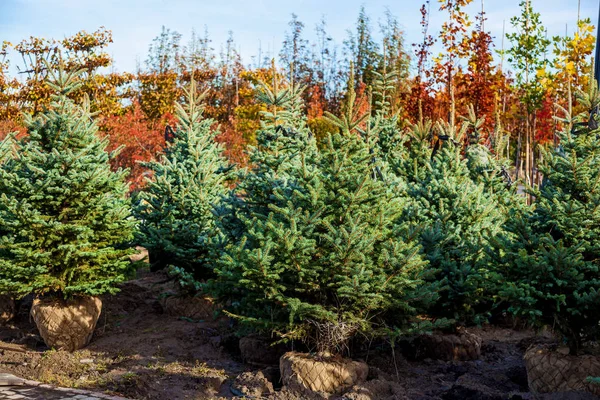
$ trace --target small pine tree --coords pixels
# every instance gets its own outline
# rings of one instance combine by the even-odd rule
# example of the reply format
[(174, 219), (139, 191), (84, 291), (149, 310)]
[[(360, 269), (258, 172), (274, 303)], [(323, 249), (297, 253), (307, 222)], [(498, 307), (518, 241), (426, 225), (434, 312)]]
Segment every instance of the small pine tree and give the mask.
[(498, 117), (496, 123), (495, 130), (489, 139), (490, 147), (483, 144), (484, 138), (483, 126), (485, 122), (485, 117), (478, 117), (475, 113), (473, 106), (468, 106), (468, 116), (462, 117), (468, 134), (468, 145), (465, 150), (465, 156), (471, 178), (474, 182), (483, 184), (485, 191), (508, 213), (524, 206), (523, 197), (518, 195), (516, 191), (517, 187), (511, 179), (509, 172), (510, 161), (506, 152), (506, 145), (508, 137), (503, 131)]
[(171, 273), (178, 275), (183, 286), (191, 285), (190, 290), (198, 289), (198, 281), (203, 280), (212, 275), (212, 267), (208, 263), (210, 247), (209, 242), (216, 234), (214, 215), (214, 208), (228, 192), (227, 182), (230, 169), (226, 160), (222, 154), (222, 148), (214, 139), (217, 133), (212, 128), (214, 120), (202, 118), (203, 107), (201, 103), (202, 97), (198, 95), (193, 79), (188, 90), (184, 90), (188, 104), (175, 106), (179, 125), (161, 160), (150, 162), (145, 164), (152, 173), (147, 185), (140, 193), (137, 205), (134, 210), (140, 224), (138, 240), (140, 244), (148, 249), (153, 269), (160, 269), (172, 265)]
[(460, 324), (478, 322), (487, 315), (490, 304), (486, 303), (490, 296), (487, 290), (489, 266), (482, 262), (489, 239), (497, 235), (500, 231), (505, 217), (492, 197), (488, 196), (483, 184), (474, 182), (470, 174), (466, 159), (462, 155), (462, 142), (466, 128), (465, 124), (459, 131), (444, 123), (438, 123), (436, 143), (432, 149), (427, 146), (431, 137), (425, 135), (424, 123), (416, 126), (409, 144), (411, 148), (406, 161), (407, 196), (413, 200), (403, 217), (420, 229), (420, 241), (424, 257), (429, 263), (427, 281), (440, 296), (429, 310), (431, 316), (453, 318)]
[(31, 293), (68, 297), (79, 295), (94, 295), (117, 292), (116, 285), (125, 279), (130, 264), (127, 256), (130, 252), (122, 246), (132, 240), (135, 222), (130, 216), (130, 206), (127, 196), (126, 171), (111, 172), (109, 164), (110, 156), (105, 150), (109, 141), (98, 137), (96, 124), (91, 120), (90, 105), (87, 99), (80, 107), (66, 96), (79, 87), (78, 72), (67, 73), (60, 69), (49, 73), (52, 80), (47, 84), (55, 91), (50, 108), (39, 115), (25, 118), (29, 135), (19, 140), (9, 136), (0, 147), (14, 149), (4, 155), (0, 167), (0, 286), (0, 292), (21, 296)]
[(538, 324), (551, 326), (564, 337), (572, 354), (577, 354), (586, 340), (596, 340), (600, 335), (600, 271), (598, 261), (600, 257), (600, 194), (597, 189), (600, 182), (600, 149), (597, 108), (600, 104), (600, 95), (596, 85), (591, 85), (588, 92), (579, 94), (579, 100), (588, 111), (571, 118), (567, 110), (562, 109), (567, 117), (562, 121), (566, 128), (559, 134), (560, 144), (557, 149), (542, 151), (544, 162), (540, 167), (544, 177), (542, 185), (531, 193), (535, 199), (534, 208), (510, 225), (510, 232), (499, 240), (494, 247), (494, 254), (503, 285), (500, 296), (511, 303), (509, 310)]
[[(238, 195), (230, 200), (230, 209), (237, 217), (239, 233), (232, 236), (219, 264), (218, 277), (213, 286), (231, 305), (229, 311), (253, 326), (277, 333), (284, 339), (303, 339), (322, 352), (334, 352), (359, 330), (372, 332), (374, 322), (386, 311), (395, 310), (397, 323), (412, 313), (411, 295), (418, 283), (423, 263), (414, 242), (406, 242), (396, 235), (394, 223), (402, 211), (403, 204), (388, 184), (373, 172), (377, 166), (366, 140), (351, 133), (329, 135), (324, 150), (317, 152), (315, 140), (305, 129), (304, 117), (297, 114), (297, 90), (291, 85), (288, 101), (281, 104), (286, 114), (294, 117), (281, 123), (274, 119), (258, 133), (259, 145), (252, 155), (253, 168), (238, 188)], [(275, 90), (271, 99), (284, 95)]]

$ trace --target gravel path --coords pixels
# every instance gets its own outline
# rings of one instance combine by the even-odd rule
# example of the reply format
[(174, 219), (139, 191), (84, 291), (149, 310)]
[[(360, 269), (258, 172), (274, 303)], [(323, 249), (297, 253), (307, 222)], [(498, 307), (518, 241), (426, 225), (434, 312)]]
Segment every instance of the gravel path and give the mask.
[(26, 399), (37, 400), (65, 400), (69, 399), (90, 400), (101, 400), (101, 398), (89, 395), (79, 394), (64, 390), (50, 389), (34, 386), (22, 385), (24, 386), (12, 386), (0, 387), (0, 400)]
[(9, 374), (0, 373), (0, 400), (15, 400), (19, 399), (28, 400), (127, 400), (125, 398), (87, 391), (78, 389), (62, 388), (22, 379)]

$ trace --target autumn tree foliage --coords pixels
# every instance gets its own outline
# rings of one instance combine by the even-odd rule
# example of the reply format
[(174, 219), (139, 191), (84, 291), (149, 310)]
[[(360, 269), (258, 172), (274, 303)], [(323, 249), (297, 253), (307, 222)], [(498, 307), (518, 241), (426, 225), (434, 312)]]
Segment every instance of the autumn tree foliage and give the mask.
[(457, 77), (460, 96), (460, 115), (466, 115), (468, 107), (472, 106), (475, 114), (483, 119), (482, 131), (489, 133), (493, 130), (497, 108), (497, 97), (503, 83), (504, 78), (493, 61), (493, 39), (490, 33), (485, 30), (486, 13), (482, 10), (476, 19), (476, 26), (467, 37), (465, 44), (465, 51), (467, 65), (464, 71)]
[(421, 18), (420, 22), (422, 38), (421, 42), (412, 44), (417, 67), (417, 72), (410, 82), (410, 92), (406, 99), (404, 106), (405, 112), (404, 118), (413, 123), (423, 122), (425, 116), (433, 119), (433, 101), (430, 95), (433, 89), (431, 79), (431, 70), (427, 69), (429, 58), (432, 54), (431, 47), (435, 43), (435, 39), (429, 32), (430, 4), (428, 0), (420, 7)]
[(18, 66), (21, 73), (25, 74), (26, 78), (14, 95), (14, 99), (19, 105), (23, 111), (39, 112), (49, 105), (52, 92), (47, 83), (48, 70), (57, 69), (61, 59), (64, 60), (64, 67), (67, 72), (81, 69), (80, 83), (78, 89), (70, 93), (70, 98), (76, 101), (82, 101), (85, 95), (91, 99), (92, 111), (107, 114), (118, 114), (122, 109), (121, 100), (128, 97), (129, 93), (125, 88), (133, 79), (133, 74), (112, 72), (106, 73), (100, 71), (112, 64), (112, 60), (105, 48), (113, 41), (111, 31), (103, 27), (91, 33), (82, 30), (73, 36), (58, 40), (32, 37), (12, 46), (23, 61), (23, 65)]
[[(45, 82), (48, 68), (54, 68), (60, 55), (65, 59), (67, 70), (82, 69), (79, 87), (68, 96), (78, 102), (88, 95), (101, 132), (109, 136), (111, 149), (122, 147), (112, 166), (128, 167), (131, 189), (138, 189), (144, 170), (137, 161), (147, 161), (160, 154), (166, 125), (173, 125), (173, 109), (192, 78), (206, 94), (204, 112), (221, 134), (216, 139), (224, 145), (224, 153), (234, 164), (247, 165), (249, 146), (255, 145), (262, 105), (256, 101), (260, 81), (270, 82), (275, 75), (303, 84), (306, 88), (301, 95), (307, 114), (307, 125), (319, 139), (337, 129), (327, 115), (345, 115), (352, 92), (356, 96), (353, 111), (359, 110), (363, 114), (376, 111), (378, 99), (371, 94), (383, 73), (394, 71), (396, 78), (388, 91), (391, 111), (398, 114), (398, 127), (442, 118), (453, 124), (472, 107), (477, 117), (483, 120), (481, 132), (486, 146), (492, 146), (491, 133), (504, 130), (511, 132), (506, 149), (511, 155), (519, 177), (526, 177), (529, 184), (538, 185), (542, 177), (535, 171), (541, 155), (537, 145), (558, 144), (557, 133), (562, 127), (556, 120), (555, 102), (568, 109), (570, 94), (585, 88), (589, 81), (595, 30), (589, 19), (579, 18), (574, 32), (548, 39), (539, 13), (535, 12), (532, 0), (521, 2), (521, 13), (512, 19), (513, 31), (507, 35), (507, 46), (497, 53), (493, 47), (493, 37), (500, 39), (497, 32), (490, 32), (484, 9), (474, 17), (467, 13), (478, 3), (471, 0), (426, 0), (421, 9), (421, 40), (408, 49), (399, 19), (388, 9), (379, 17), (370, 15), (366, 6), (362, 6), (344, 38), (334, 38), (324, 16), (312, 27), (302, 21), (298, 14), (292, 14), (278, 53), (260, 48), (250, 65), (241, 56), (232, 31), (222, 45), (213, 42), (207, 29), (192, 32), (187, 36), (164, 26), (150, 45), (146, 59), (133, 73), (114, 71), (108, 49), (113, 40), (111, 32), (103, 27), (91, 32), (83, 31), (59, 40), (32, 37), (15, 44), (4, 42), (0, 48), (0, 135), (23, 130), (20, 112), (41, 112), (50, 102), (50, 92)], [(439, 26), (429, 25), (430, 7), (439, 8), (445, 19)], [(443, 51), (432, 58), (432, 48), (437, 40)], [(352, 64), (354, 68), (352, 88), (346, 83)], [(18, 77), (8, 72), (17, 69)], [(574, 112), (581, 111), (575, 103)]]
[(437, 0), (440, 4), (440, 11), (446, 11), (448, 14), (448, 19), (442, 25), (439, 37), (440, 41), (444, 48), (444, 53), (440, 53), (436, 58), (436, 63), (434, 69), (434, 73), (437, 78), (438, 83), (444, 85), (446, 89), (446, 100), (447, 120), (453, 126), (456, 120), (456, 90), (455, 75), (461, 58), (464, 58), (467, 46), (467, 28), (472, 24), (467, 13), (463, 9), (473, 1), (471, 0)]
[(164, 148), (165, 142), (164, 127), (149, 120), (136, 100), (126, 112), (120, 115), (110, 115), (101, 119), (101, 132), (107, 135), (109, 142), (107, 150), (119, 152), (111, 160), (111, 166), (115, 169), (121, 168), (128, 170), (128, 181), (133, 190), (138, 189), (144, 185), (147, 168), (142, 164), (157, 158)]

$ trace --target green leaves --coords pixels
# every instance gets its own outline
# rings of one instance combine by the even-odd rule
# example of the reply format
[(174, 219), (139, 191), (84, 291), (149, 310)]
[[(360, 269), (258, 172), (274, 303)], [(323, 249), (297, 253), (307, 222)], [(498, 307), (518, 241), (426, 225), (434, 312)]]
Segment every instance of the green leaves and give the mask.
[(65, 96), (74, 88), (78, 73), (60, 70), (49, 73), (55, 80), (49, 84), (56, 90), (50, 109), (41, 114), (27, 119), (29, 136), (18, 141), (9, 136), (0, 146), (4, 151), (0, 171), (0, 291), (20, 296), (33, 292), (40, 294), (49, 293), (67, 297), (81, 294), (96, 295), (117, 290), (116, 285), (125, 279), (129, 269), (128, 250), (122, 249), (132, 238), (135, 222), (131, 217), (124, 171), (112, 172), (108, 164), (109, 156), (105, 151), (107, 142), (97, 136), (97, 127), (91, 119), (88, 102), (79, 107)]
[(543, 99), (544, 90), (540, 79), (536, 79), (538, 71), (543, 71), (548, 66), (549, 62), (546, 57), (547, 50), (551, 42), (547, 37), (547, 32), (541, 21), (539, 13), (533, 11), (529, 1), (522, 0), (520, 4), (522, 11), (521, 15), (513, 17), (510, 21), (516, 31), (512, 33), (508, 33), (506, 36), (513, 46), (505, 52), (508, 60), (514, 67), (517, 84), (523, 91), (523, 101), (529, 111), (532, 112), (540, 107)]

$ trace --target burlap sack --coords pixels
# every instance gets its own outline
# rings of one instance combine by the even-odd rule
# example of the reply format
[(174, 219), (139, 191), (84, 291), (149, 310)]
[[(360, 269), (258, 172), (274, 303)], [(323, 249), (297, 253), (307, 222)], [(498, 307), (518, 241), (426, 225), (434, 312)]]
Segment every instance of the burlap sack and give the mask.
[(476, 360), (480, 358), (481, 352), (482, 339), (478, 336), (465, 331), (458, 334), (441, 334), (423, 335), (418, 338), (417, 343), (418, 358), (428, 358), (447, 361), (461, 361)]
[(306, 353), (288, 352), (281, 357), (280, 362), (280, 368), (282, 381), (288, 390), (300, 393), (309, 393), (313, 392), (326, 393), (340, 393), (350, 388), (354, 385), (364, 382), (368, 374), (368, 366), (366, 363), (344, 359), (319, 360)]
[(31, 314), (45, 343), (50, 347), (57, 349), (63, 349), (69, 351), (74, 351), (86, 346), (91, 339), (94, 330), (102, 309), (102, 302), (98, 297), (76, 297), (67, 301), (60, 299), (34, 299), (31, 310)]
[(592, 376), (600, 376), (600, 357), (589, 355), (573, 356), (559, 352), (547, 346), (538, 345), (528, 349), (524, 356), (527, 372), (529, 388), (534, 393), (546, 393), (576, 391), (586, 391), (594, 394), (600, 396), (600, 386), (587, 382), (587, 377)]
[(194, 320), (200, 320), (213, 319), (218, 308), (212, 299), (208, 297), (190, 296), (166, 296), (161, 299), (161, 305), (167, 314), (174, 316), (188, 318)]
[(6, 295), (0, 295), (0, 325), (5, 324), (10, 321), (15, 317), (16, 308), (14, 300), (12, 296)]

